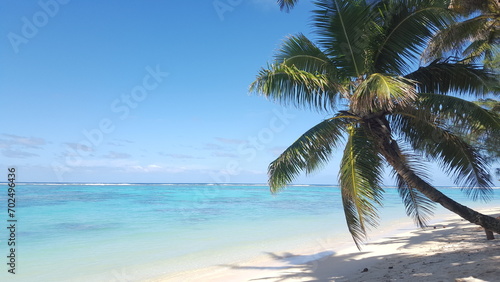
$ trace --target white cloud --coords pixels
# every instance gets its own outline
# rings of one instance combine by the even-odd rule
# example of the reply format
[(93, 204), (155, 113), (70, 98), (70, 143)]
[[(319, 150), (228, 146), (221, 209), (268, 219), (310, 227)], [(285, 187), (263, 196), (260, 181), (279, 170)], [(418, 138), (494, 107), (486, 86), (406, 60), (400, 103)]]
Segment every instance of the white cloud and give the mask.
[(218, 137), (215, 137), (216, 140), (222, 143), (231, 144), (237, 144), (235, 145), (243, 144), (247, 142), (246, 140), (238, 139), (234, 139)]
[(43, 138), (33, 137), (27, 137), (9, 134), (1, 134), (2, 138), (0, 141), (0, 149), (2, 149), (2, 155), (9, 158), (25, 158), (36, 157), (40, 155), (30, 152), (26, 151), (26, 149), (42, 149), (41, 145), (42, 146), (48, 144)]
[(2, 153), (5, 157), (12, 158), (26, 158), (39, 156), (39, 155), (32, 153), (24, 151), (7, 149), (5, 150), (3, 150)]
[(159, 172), (170, 173), (179, 173), (184, 172), (187, 170), (185, 168), (179, 167), (174, 168), (170, 167), (163, 167), (159, 165), (153, 164), (149, 164), (151, 165), (140, 166), (142, 165), (135, 165), (126, 167), (125, 170), (126, 171), (130, 173), (134, 173), (138, 172), (143, 173), (155, 173)]
[(74, 151), (92, 152), (96, 151), (95, 150), (94, 147), (88, 146), (87, 146), (83, 144), (68, 142), (64, 144)]
[(68, 165), (69, 168), (75, 169), (84, 168), (107, 169), (111, 168), (113, 169), (122, 168), (134, 165), (136, 165), (135, 161), (124, 159), (96, 159), (82, 158), (73, 155), (74, 159), (71, 159), (71, 161)]
[(10, 148), (14, 147), (31, 148), (41, 149), (40, 145), (41, 146), (47, 143), (43, 138), (33, 137), (26, 137), (8, 134), (2, 134), (0, 135), (4, 137), (4, 139), (0, 139), (0, 148)]
[(172, 153), (168, 153), (160, 152), (159, 155), (168, 157), (176, 159), (203, 159), (200, 157), (196, 157), (192, 155), (180, 154)]
[(225, 152), (224, 152), (217, 151), (212, 153), (212, 156), (217, 157), (225, 157), (232, 158), (236, 158), (240, 157), (238, 155), (233, 153)]
[(131, 144), (135, 142), (129, 140), (123, 139), (115, 139), (111, 141), (110, 141), (105, 144), (118, 147), (122, 147), (127, 145), (125, 144)]
[(203, 149), (208, 150), (222, 150), (226, 151), (230, 149), (228, 148), (217, 144), (211, 143), (206, 143), (203, 148)]
[(112, 151), (110, 151), (107, 155), (103, 156), (106, 158), (113, 159), (126, 159), (131, 158), (131, 155), (127, 153), (118, 152)]

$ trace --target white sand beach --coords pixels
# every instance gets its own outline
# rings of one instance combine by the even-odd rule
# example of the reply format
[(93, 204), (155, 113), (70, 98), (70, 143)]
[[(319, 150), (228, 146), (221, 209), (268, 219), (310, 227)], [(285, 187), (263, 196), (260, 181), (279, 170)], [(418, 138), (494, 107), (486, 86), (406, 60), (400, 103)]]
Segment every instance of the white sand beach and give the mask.
[[(370, 241), (360, 251), (353, 245), (337, 250), (330, 249), (327, 242), (320, 243), (314, 248), (286, 253), (272, 253), (251, 261), (230, 265), (222, 265), (158, 278), (150, 281), (276, 281), (468, 281), (500, 281), (500, 235), (496, 234), (497, 240), (487, 240), (483, 229), (467, 222), (455, 215), (448, 218), (441, 218), (424, 230), (413, 226), (394, 226), (388, 229), (378, 238)], [(481, 210), (485, 214), (499, 216), (500, 209)]]

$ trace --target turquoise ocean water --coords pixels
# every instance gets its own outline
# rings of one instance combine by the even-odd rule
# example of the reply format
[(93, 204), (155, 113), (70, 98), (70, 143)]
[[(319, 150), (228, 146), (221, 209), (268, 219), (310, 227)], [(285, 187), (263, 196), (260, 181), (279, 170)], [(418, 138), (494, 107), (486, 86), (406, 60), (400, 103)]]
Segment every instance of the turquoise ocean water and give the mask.
[[(228, 264), (271, 252), (282, 252), (327, 236), (349, 242), (342, 211), (339, 189), (334, 186), (293, 186), (278, 195), (271, 195), (266, 185), (157, 184), (17, 184), (16, 196), (16, 275), (8, 273), (8, 240), (7, 187), (4, 183), (0, 198), (0, 254), (4, 262), (0, 267), (0, 281), (138, 281), (171, 273), (215, 265)], [(380, 209), (382, 224), (396, 220), (413, 221), (405, 216), (404, 208), (395, 188), (386, 188), (384, 207)], [(495, 189), (495, 198), (487, 203), (469, 201), (457, 188), (441, 187), (443, 193), (473, 208), (498, 207), (499, 190)], [(442, 209), (436, 209), (436, 213), (447, 213)]]

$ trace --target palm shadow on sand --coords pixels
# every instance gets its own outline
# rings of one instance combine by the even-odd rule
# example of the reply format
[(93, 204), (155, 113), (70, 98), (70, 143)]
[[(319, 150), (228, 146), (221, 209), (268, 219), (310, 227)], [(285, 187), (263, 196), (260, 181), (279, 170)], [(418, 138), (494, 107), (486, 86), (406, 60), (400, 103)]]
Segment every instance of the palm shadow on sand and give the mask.
[[(389, 237), (382, 240), (367, 244), (362, 251), (342, 255), (329, 251), (308, 255), (302, 255), (290, 253), (265, 253), (279, 266), (252, 266), (224, 265), (233, 269), (276, 270), (271, 276), (268, 270), (262, 277), (251, 279), (250, 281), (385, 281), (391, 280), (410, 281), (454, 281), (461, 278), (473, 276), (474, 278), (492, 281), (500, 277), (498, 266), (500, 259), (500, 240), (487, 241), (481, 228), (466, 226), (459, 224), (439, 225), (429, 227), (424, 230), (413, 231), (412, 236), (404, 237)], [(398, 249), (402, 251), (419, 248), (437, 248), (425, 254), (411, 254), (399, 252), (383, 255), (373, 255), (370, 247), (377, 247), (396, 244)]]

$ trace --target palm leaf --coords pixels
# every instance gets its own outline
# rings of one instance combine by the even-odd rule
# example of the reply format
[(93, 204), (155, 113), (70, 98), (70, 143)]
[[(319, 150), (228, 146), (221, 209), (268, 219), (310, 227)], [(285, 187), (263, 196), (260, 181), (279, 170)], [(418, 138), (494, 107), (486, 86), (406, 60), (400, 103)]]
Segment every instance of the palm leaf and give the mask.
[(366, 234), (368, 226), (377, 226), (378, 219), (376, 206), (381, 206), (383, 189), (380, 187), (382, 171), (382, 161), (375, 146), (371, 140), (366, 134), (362, 127), (356, 126), (350, 126), (348, 132), (348, 141), (345, 148), (341, 164), (339, 179), (342, 195), (343, 206), (348, 228), (358, 248), (360, 248), (360, 244), (366, 239)]
[(416, 98), (415, 82), (405, 78), (386, 75), (379, 73), (375, 73), (371, 75), (358, 86), (351, 100), (351, 106), (356, 112), (365, 113), (369, 113), (379, 111), (390, 111), (397, 105), (403, 106), (412, 104)]
[(367, 24), (371, 22), (370, 18), (369, 7), (364, 0), (343, 1), (337, 0), (320, 0), (316, 2), (318, 9), (314, 11), (313, 21), (319, 36), (319, 43), (325, 51), (326, 54), (335, 62), (335, 66), (345, 74), (342, 76), (358, 77), (367, 71), (366, 60), (366, 52), (368, 40), (366, 40), (366, 33), (365, 31)]
[(284, 187), (289, 184), (303, 171), (309, 173), (315, 170), (328, 161), (334, 148), (336, 148), (342, 139), (342, 135), (345, 131), (346, 121), (345, 117), (326, 119), (306, 132), (300, 137), (290, 146), (275, 160), (271, 163), (268, 170), (269, 176), (269, 183), (272, 193), (277, 192)]
[(373, 54), (373, 63), (376, 72), (382, 72), (402, 75), (414, 67), (415, 60), (419, 57), (427, 42), (431, 38), (435, 31), (444, 26), (453, 19), (452, 14), (446, 7), (444, 1), (407, 0), (407, 1), (390, 0), (388, 1), (380, 1), (378, 7), (380, 11), (380, 15), (375, 24), (378, 34), (374, 39), (370, 48), (376, 50)]
[(475, 103), (457, 97), (437, 94), (430, 94), (420, 93), (417, 106), (422, 110), (431, 112), (440, 117), (447, 124), (459, 125), (464, 133), (468, 133), (472, 131), (487, 130), (500, 130), (500, 117), (493, 112), (486, 109)]
[(469, 15), (477, 11), (487, 12), (492, 10), (496, 8), (497, 12), (499, 8), (499, 4), (497, 0), (450, 0), (450, 9), (455, 11), (464, 15)]
[(326, 54), (325, 54), (312, 42), (302, 34), (288, 37), (283, 43), (282, 46), (275, 57), (277, 63), (283, 63), (289, 66), (294, 66), (301, 70), (315, 74), (327, 74), (334, 75), (338, 72), (336, 68), (332, 63)]
[(499, 82), (498, 76), (490, 70), (481, 68), (477, 65), (459, 63), (451, 61), (443, 61), (437, 60), (424, 67), (422, 67), (404, 77), (414, 80), (418, 82), (419, 92), (430, 93), (435, 93), (446, 94), (452, 92), (457, 94), (466, 95), (472, 94), (478, 96), (482, 96), (491, 93), (500, 93)]
[(270, 99), (281, 103), (285, 105), (291, 104), (300, 108), (311, 108), (317, 110), (330, 111), (334, 109), (337, 103), (338, 95), (338, 90), (325, 74), (312, 73), (298, 69), (296, 66), (289, 66), (283, 63), (271, 65), (268, 69), (262, 69), (259, 73), (256, 80), (250, 85), (250, 91), (260, 93)]
[[(397, 186), (399, 195), (402, 199), (407, 215), (413, 218), (418, 227), (422, 228), (426, 226), (428, 221), (433, 213), (434, 202), (430, 200), (426, 197), (414, 187), (409, 184), (394, 170), (393, 174), (396, 179)], [(414, 172), (422, 177), (428, 178), (425, 173), (425, 169), (420, 161), (408, 153), (404, 153), (404, 158), (406, 161), (405, 165)]]
[[(500, 47), (498, 43), (499, 42), (493, 43), (488, 39), (486, 40), (477, 40), (471, 43), (463, 52), (463, 56), (468, 57), (463, 61), (466, 63), (484, 63), (485, 68), (491, 69), (495, 69), (494, 64), (495, 59), (500, 58)], [(498, 70), (498, 60), (497, 62), (497, 66), (496, 70)]]
[(284, 11), (288, 12), (295, 6), (298, 1), (299, 0), (277, 0), (277, 2), (281, 10)]
[(413, 219), (417, 226), (423, 228), (427, 226), (427, 223), (433, 214), (434, 203), (426, 197), (420, 192), (414, 188), (408, 185), (402, 178), (402, 177), (396, 174), (397, 180), (398, 193), (402, 199), (405, 206), (406, 214)]
[(429, 43), (423, 54), (422, 58), (424, 62), (430, 62), (442, 57), (447, 52), (454, 51), (456, 55), (460, 55), (463, 57), (469, 57), (472, 52), (465, 52), (461, 54), (460, 53), (464, 46), (468, 45), (467, 43), (478, 40), (483, 40), (489, 37), (489, 36), (493, 31), (491, 26), (489, 17), (479, 16), (464, 21), (455, 23), (449, 26), (448, 28), (438, 31)]
[(491, 183), (491, 179), (486, 161), (478, 151), (459, 137), (439, 126), (434, 120), (430, 120), (417, 113), (408, 110), (404, 112), (396, 112), (392, 120), (393, 129), (397, 129), (399, 134), (409, 143), (414, 150), (429, 159), (437, 162), (443, 169), (448, 174), (452, 177), (457, 185), (461, 186), (463, 191), (474, 200), (480, 198), (485, 201), (490, 199), (492, 195)]

